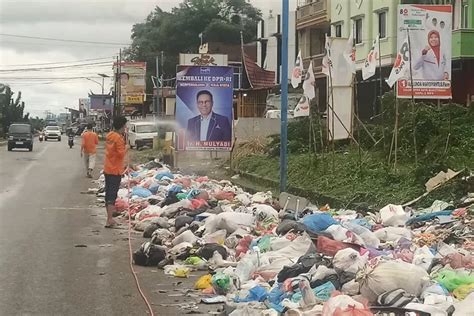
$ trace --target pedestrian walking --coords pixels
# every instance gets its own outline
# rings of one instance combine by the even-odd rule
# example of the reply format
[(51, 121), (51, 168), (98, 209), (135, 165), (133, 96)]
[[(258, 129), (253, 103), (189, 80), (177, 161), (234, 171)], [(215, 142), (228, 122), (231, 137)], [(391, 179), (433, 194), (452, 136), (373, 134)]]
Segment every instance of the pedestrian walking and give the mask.
[(93, 126), (90, 122), (87, 126), (87, 130), (82, 134), (81, 155), (84, 159), (85, 167), (86, 167), (87, 177), (92, 178), (92, 173), (94, 169), (95, 165), (96, 155), (96, 148), (98, 144), (98, 136), (93, 130)]
[(113, 119), (113, 131), (109, 132), (106, 137), (106, 147), (104, 167), (105, 183), (105, 198), (107, 215), (106, 228), (114, 228), (117, 224), (113, 219), (113, 214), (116, 212), (115, 203), (123, 174), (125, 170), (124, 158), (127, 150), (124, 135), (125, 128), (127, 121), (126, 117), (120, 116)]

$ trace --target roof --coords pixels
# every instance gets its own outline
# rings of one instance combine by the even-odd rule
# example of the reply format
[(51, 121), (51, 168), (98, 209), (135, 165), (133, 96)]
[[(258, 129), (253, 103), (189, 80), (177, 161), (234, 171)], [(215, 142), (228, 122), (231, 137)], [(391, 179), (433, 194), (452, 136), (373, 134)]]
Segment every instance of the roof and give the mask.
[(275, 84), (275, 71), (268, 71), (263, 69), (259, 66), (243, 51), (243, 62), (246, 74), (251, 88), (272, 88)]

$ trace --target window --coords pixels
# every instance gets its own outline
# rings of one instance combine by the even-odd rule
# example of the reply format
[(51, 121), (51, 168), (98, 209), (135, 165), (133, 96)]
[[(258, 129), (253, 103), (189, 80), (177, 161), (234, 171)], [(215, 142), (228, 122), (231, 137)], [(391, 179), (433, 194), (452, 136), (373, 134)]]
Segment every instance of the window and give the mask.
[(386, 31), (387, 25), (386, 20), (387, 16), (387, 12), (385, 11), (383, 11), (378, 13), (378, 29), (380, 36), (380, 38), (386, 38), (387, 34)]
[(335, 24), (335, 37), (342, 37), (342, 26), (341, 24), (337, 24), (336, 26)]
[(322, 30), (318, 29), (310, 29), (310, 40), (309, 38), (310, 44), (310, 56), (321, 55), (319, 54), (324, 54), (325, 50), (324, 46), (325, 44), (325, 34)]
[(355, 40), (356, 44), (358, 44), (362, 43), (362, 18), (359, 18), (354, 20), (355, 28)]

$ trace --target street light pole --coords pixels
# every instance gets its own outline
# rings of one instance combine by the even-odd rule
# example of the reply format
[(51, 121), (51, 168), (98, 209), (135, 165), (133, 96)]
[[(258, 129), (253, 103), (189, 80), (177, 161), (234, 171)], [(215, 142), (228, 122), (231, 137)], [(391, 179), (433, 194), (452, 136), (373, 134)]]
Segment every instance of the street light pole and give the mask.
[(109, 77), (108, 75), (101, 73), (97, 74), (102, 77), (102, 96), (104, 93), (104, 78)]

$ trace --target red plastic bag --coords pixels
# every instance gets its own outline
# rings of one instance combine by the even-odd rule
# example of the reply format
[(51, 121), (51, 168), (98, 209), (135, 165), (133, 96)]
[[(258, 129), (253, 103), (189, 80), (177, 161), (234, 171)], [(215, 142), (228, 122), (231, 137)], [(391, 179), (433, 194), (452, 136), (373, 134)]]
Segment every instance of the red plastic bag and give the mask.
[(226, 191), (218, 191), (213, 194), (213, 195), (216, 200), (227, 200), (231, 201), (234, 199), (235, 195), (235, 193)]
[(328, 301), (324, 303), (322, 314), (322, 316), (373, 316), (373, 314), (368, 307), (368, 302), (366, 301), (362, 302), (355, 300), (350, 296), (341, 294), (339, 291), (334, 291), (331, 297)]
[(208, 206), (208, 204), (205, 200), (201, 199), (195, 199), (191, 200), (193, 210), (194, 209), (198, 209), (205, 206)]
[(360, 247), (356, 245), (346, 243), (338, 241), (333, 240), (329, 238), (322, 236), (318, 236), (316, 243), (317, 252), (321, 253), (324, 255), (334, 257), (338, 251), (343, 249), (350, 248), (355, 249), (353, 250), (359, 251)]
[(240, 240), (238, 245), (236, 248), (236, 257), (238, 257), (242, 254), (248, 253), (247, 252), (251, 243), (253, 239), (251, 235), (246, 235)]
[(117, 211), (118, 212), (122, 212), (128, 210), (129, 204), (127, 200), (118, 198), (115, 202), (115, 207)]

